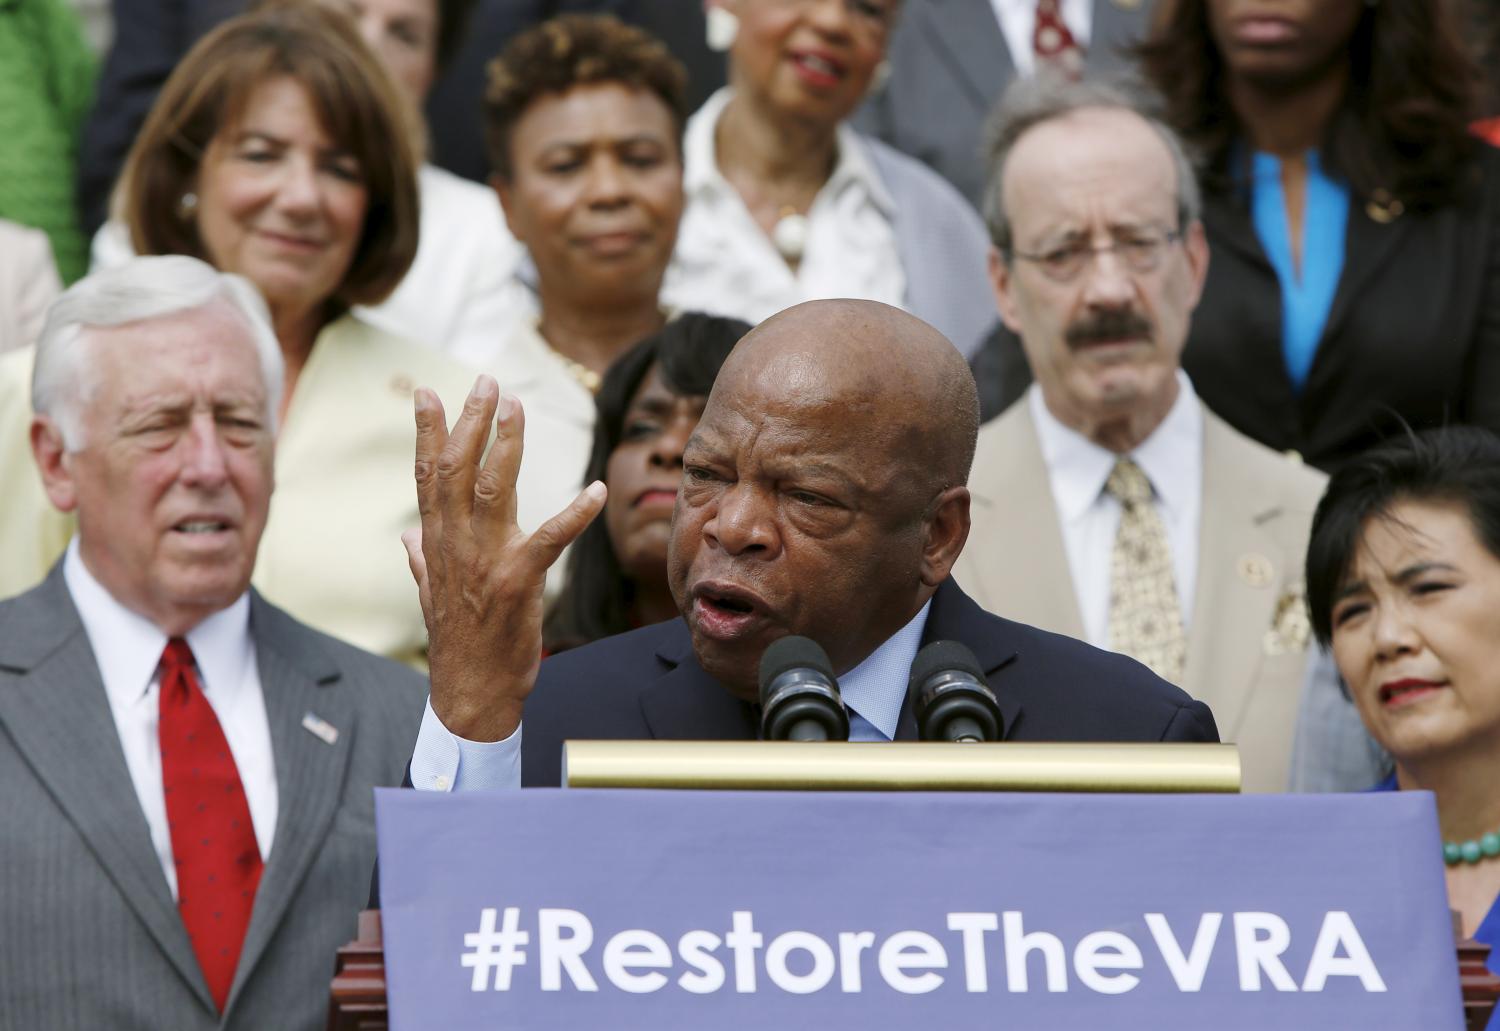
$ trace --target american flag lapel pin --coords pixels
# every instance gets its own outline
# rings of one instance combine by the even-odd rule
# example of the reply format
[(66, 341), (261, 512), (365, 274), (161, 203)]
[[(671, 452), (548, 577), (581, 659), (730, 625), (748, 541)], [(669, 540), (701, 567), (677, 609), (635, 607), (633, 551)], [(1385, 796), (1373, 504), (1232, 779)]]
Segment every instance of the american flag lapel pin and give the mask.
[(304, 715), (301, 726), (329, 745), (336, 744), (339, 734), (338, 729), (313, 713), (309, 712)]

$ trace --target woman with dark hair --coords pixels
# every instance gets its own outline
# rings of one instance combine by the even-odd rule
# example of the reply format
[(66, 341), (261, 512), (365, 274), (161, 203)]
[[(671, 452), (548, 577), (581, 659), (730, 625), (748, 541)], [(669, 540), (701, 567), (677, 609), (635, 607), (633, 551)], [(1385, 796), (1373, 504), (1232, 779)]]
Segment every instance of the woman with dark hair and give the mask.
[(752, 327), (738, 320), (688, 312), (622, 356), (606, 373), (597, 399), (598, 411), (593, 448), (582, 483), (603, 480), (609, 492), (602, 518), (596, 519), (573, 544), (566, 566), (566, 585), (549, 612), (544, 628), (547, 651), (555, 652), (678, 615), (667, 581), (666, 558), (672, 512), (682, 473), (682, 452), (701, 416), (715, 378), (733, 347)]
[[(535, 309), (531, 293), (520, 277), (524, 253), (508, 231), (493, 191), (423, 161), (416, 169), (420, 216), (417, 251), (404, 276), (384, 300), (356, 307), (356, 314), (376, 328), (472, 364), (491, 343), (497, 327)], [(335, 13), (347, 16), (403, 94), (392, 97), (404, 122), (413, 120), (433, 82), (458, 44), (474, 0), (316, 0)], [(130, 232), (117, 213), (93, 238), (93, 268), (116, 266), (133, 255)], [(259, 0), (249, 5), (256, 12), (315, 0)], [(415, 125), (419, 153), (423, 148), (422, 127)]]
[(1307, 562), (1308, 597), (1314, 634), (1332, 653), (1367, 731), (1394, 757), (1395, 771), (1380, 790), (1427, 790), (1435, 792), (1450, 902), (1466, 936), (1500, 946), (1500, 756), (1500, 465), (1500, 437), (1472, 426), (1418, 432), (1365, 453), (1333, 474), (1313, 524)]
[(1205, 222), (1214, 256), (1182, 362), (1206, 403), (1238, 429), (1276, 449), (1298, 451), (1315, 466), (1335, 468), (1381, 436), (1397, 419), (1418, 428), (1461, 421), (1500, 428), (1500, 156), (1469, 132), (1477, 111), (1480, 81), (1449, 3), (1432, 0), (1165, 0), (1142, 52), (1145, 73), (1165, 96), (1167, 121), (1204, 156)]

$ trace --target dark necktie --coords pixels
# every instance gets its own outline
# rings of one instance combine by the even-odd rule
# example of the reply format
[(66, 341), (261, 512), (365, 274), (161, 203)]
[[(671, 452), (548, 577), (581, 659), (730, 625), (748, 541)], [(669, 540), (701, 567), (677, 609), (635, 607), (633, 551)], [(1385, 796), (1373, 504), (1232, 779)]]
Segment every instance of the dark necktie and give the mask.
[(172, 638), (162, 655), (159, 702), (159, 735), (165, 803), (178, 889), (178, 908), (213, 999), (221, 1013), (226, 1005), (263, 866), (244, 790), (224, 733), (200, 686), (191, 649), (183, 638)]
[(1060, 0), (1038, 0), (1033, 41), (1037, 72), (1049, 72), (1070, 79), (1078, 79), (1082, 73), (1083, 57), (1081, 48), (1062, 17)]

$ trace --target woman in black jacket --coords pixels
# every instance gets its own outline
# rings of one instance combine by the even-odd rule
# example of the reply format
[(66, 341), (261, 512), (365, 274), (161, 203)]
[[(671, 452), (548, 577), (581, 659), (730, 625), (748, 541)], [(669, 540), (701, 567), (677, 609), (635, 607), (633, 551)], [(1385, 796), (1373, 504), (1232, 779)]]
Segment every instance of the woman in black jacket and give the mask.
[(1500, 430), (1500, 159), (1468, 129), (1478, 111), (1479, 77), (1448, 4), (1431, 0), (1167, 0), (1141, 53), (1145, 73), (1166, 98), (1167, 121), (1204, 157), (1205, 218), (1213, 259), (1182, 362), (1203, 400), (1238, 429), (1274, 448), (1299, 452), (1312, 464), (1331, 470), (1402, 422), (1414, 428), (1468, 422)]

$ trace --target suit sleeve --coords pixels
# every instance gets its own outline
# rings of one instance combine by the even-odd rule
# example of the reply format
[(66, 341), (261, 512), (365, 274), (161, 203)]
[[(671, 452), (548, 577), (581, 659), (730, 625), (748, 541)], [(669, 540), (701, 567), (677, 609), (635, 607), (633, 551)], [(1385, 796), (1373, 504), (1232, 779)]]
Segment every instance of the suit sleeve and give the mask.
[(1208, 706), (1198, 701), (1189, 701), (1179, 706), (1167, 724), (1160, 740), (1165, 743), (1177, 742), (1188, 743), (1218, 743), (1220, 739), (1214, 718)]

